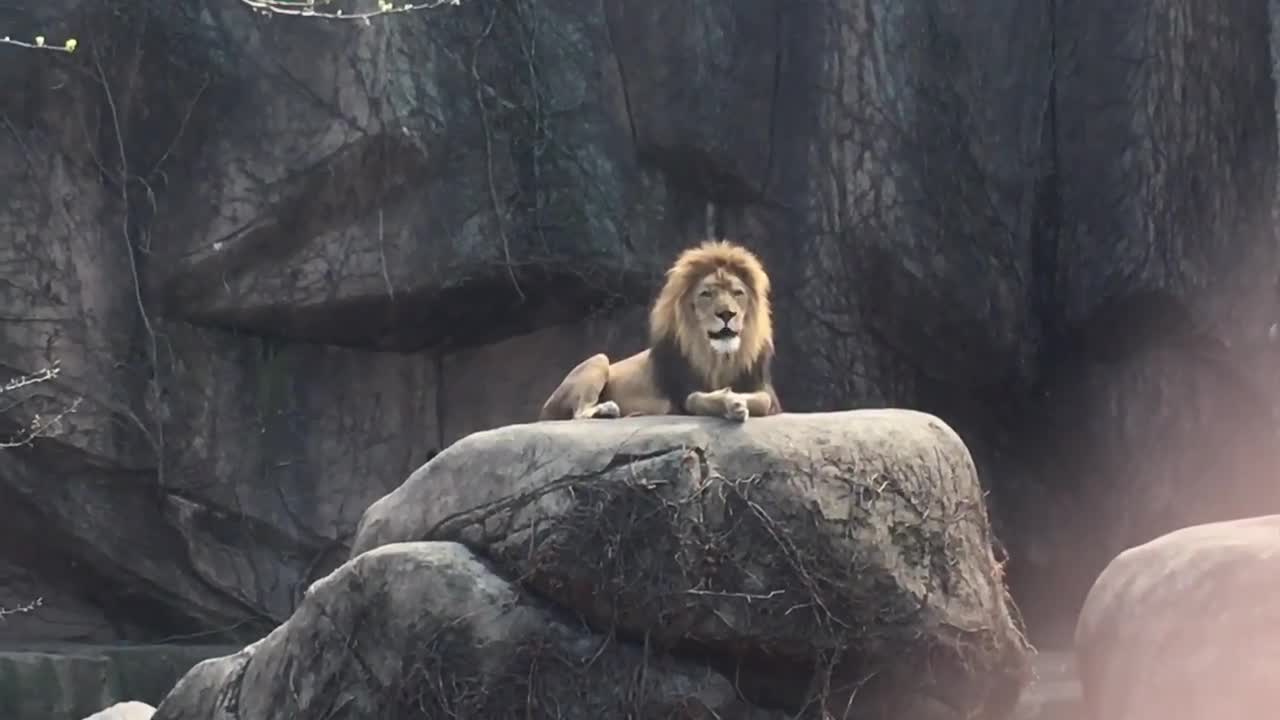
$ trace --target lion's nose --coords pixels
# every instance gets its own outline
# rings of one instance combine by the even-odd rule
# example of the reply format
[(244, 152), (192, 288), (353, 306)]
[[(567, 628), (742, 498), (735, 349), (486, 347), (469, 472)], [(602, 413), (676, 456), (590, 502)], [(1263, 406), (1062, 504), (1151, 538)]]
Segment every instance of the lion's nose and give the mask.
[(723, 322), (728, 323), (732, 318), (736, 316), (736, 312), (732, 310), (723, 310), (716, 313), (716, 316), (720, 318)]

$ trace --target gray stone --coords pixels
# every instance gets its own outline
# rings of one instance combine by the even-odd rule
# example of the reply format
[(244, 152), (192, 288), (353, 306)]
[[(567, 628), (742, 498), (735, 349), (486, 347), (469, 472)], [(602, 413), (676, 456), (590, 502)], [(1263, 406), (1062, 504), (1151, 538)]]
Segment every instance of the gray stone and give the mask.
[(158, 707), (153, 720), (277, 720), (326, 717), (379, 718), (421, 717), (598, 719), (603, 717), (668, 718), (675, 712), (701, 720), (724, 717), (782, 720), (783, 715), (759, 710), (742, 703), (729, 679), (691, 663), (651, 654), (647, 647), (626, 644), (589, 632), (492, 573), (485, 563), (459, 544), (438, 542), (391, 544), (358, 556), (312, 586), (294, 615), (266, 637), (233, 655), (207, 660), (192, 668)]
[[(929, 696), (958, 711), (1008, 712), (1026, 679), (1028, 655), (995, 561), (981, 486), (966, 446), (950, 427), (930, 414), (904, 410), (861, 410), (837, 413), (787, 414), (733, 423), (714, 418), (662, 417), (523, 424), (471, 435), (452, 445), (366, 511), (353, 544), (352, 558), (388, 543), (416, 540), (456, 540), (478, 549), (508, 576), (589, 620), (598, 631), (611, 631), (667, 650), (703, 653), (719, 668), (752, 677), (743, 690), (756, 701), (797, 708), (826, 686), (829, 671), (833, 688), (866, 672), (877, 677), (853, 697), (854, 707)], [(833, 708), (850, 698), (825, 697)], [(920, 662), (928, 662), (935, 672), (919, 673)]]
[[(643, 304), (675, 249), (712, 232), (758, 248), (776, 278), (779, 389), (788, 408), (928, 407), (961, 431), (983, 468), (997, 531), (1010, 550), (1009, 581), (1033, 625), (1069, 625), (1092, 578), (1118, 550), (1174, 526), (1280, 508), (1268, 470), (1277, 464), (1270, 361), (1258, 349), (1277, 316), (1275, 299), (1276, 3), (1172, 0), (1154, 15), (1144, 3), (959, 2), (646, 0), (474, 2), (358, 23), (260, 16), (238, 1), (127, 4), (129, 13), (78, 0), (9, 0), (0, 35), (84, 38), (76, 55), (0, 47), (0, 373), (62, 363), (63, 377), (20, 403), (1, 403), (0, 432), (82, 402), (39, 447), (0, 453), (0, 565), (32, 574), (9, 602), (45, 597), (42, 624), (0, 630), (0, 638), (149, 639), (233, 627), (254, 638), (290, 615), (300, 591), (346, 557), (354, 517), (439, 448), (471, 431), (517, 422), (571, 360), (613, 345), (602, 333), (560, 335), (569, 347), (548, 348), (523, 336), (576, 323), (601, 305)], [(99, 78), (90, 47), (127, 51)], [(493, 377), (504, 352), (539, 364)], [(1139, 66), (1122, 48), (1150, 48)]]
[(0, 652), (0, 716), (6, 720), (48, 720), (52, 718), (81, 718), (114, 703), (159, 703), (183, 674), (199, 661), (232, 651), (225, 646), (173, 645), (135, 646), (102, 646), (66, 643), (12, 646)]
[(1076, 654), (1087, 710), (1092, 720), (1247, 720), (1271, 716), (1280, 703), (1280, 605), (1273, 601), (1280, 592), (1280, 514), (1191, 526), (1174, 531), (1120, 553), (1096, 580), (1081, 611), (1076, 632)]

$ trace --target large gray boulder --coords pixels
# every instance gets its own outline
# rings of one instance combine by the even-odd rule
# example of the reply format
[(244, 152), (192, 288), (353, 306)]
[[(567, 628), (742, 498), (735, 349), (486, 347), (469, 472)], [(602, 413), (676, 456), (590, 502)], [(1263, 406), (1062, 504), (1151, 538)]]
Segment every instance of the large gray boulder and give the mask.
[(1280, 702), (1280, 602), (1280, 514), (1205, 524), (1179, 529), (1120, 553), (1096, 580), (1081, 611), (1076, 633), (1077, 664), (1091, 720), (1247, 720), (1273, 716)]
[(159, 706), (152, 720), (306, 720), (326, 718), (547, 718), (587, 720), (602, 718), (782, 718), (742, 703), (728, 678), (689, 662), (657, 656), (640, 646), (622, 645), (586, 630), (494, 574), (485, 562), (457, 543), (391, 544), (361, 555), (314, 584), (293, 616), (266, 637), (234, 655), (203, 661), (189, 672)]
[(748, 699), (793, 710), (819, 701), (830, 713), (897, 712), (929, 703), (949, 716), (1004, 717), (1027, 679), (1028, 650), (1015, 621), (993, 550), (983, 495), (969, 452), (954, 430), (932, 415), (904, 409), (754, 417), (742, 425), (712, 418), (666, 417), (524, 424), (470, 435), (443, 452), (366, 510), (353, 544), (352, 558), (392, 542), (454, 539), (491, 560), (498, 572), (586, 619), (593, 627), (665, 652), (694, 656), (738, 678)]

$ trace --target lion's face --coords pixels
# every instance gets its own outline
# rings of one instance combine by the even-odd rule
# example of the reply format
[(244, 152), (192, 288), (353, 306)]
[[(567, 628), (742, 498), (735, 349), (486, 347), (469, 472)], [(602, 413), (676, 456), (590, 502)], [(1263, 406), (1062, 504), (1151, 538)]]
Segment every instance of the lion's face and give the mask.
[(741, 345), (741, 334), (745, 323), (753, 309), (751, 295), (746, 284), (732, 273), (720, 269), (700, 279), (692, 294), (693, 313), (699, 327), (704, 333), (713, 352), (725, 355), (736, 353)]

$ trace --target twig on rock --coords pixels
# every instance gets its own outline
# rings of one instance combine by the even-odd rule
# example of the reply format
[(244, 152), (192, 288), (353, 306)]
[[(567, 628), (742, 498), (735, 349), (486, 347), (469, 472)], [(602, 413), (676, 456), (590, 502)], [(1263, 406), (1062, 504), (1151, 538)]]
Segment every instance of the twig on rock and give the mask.
[(11, 608), (0, 607), (0, 621), (8, 616), (29, 613), (42, 606), (43, 602), (43, 598), (38, 598), (29, 603)]

